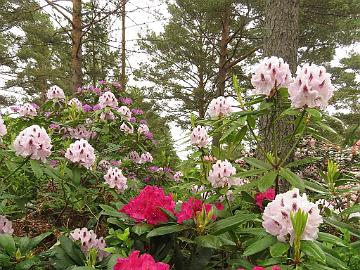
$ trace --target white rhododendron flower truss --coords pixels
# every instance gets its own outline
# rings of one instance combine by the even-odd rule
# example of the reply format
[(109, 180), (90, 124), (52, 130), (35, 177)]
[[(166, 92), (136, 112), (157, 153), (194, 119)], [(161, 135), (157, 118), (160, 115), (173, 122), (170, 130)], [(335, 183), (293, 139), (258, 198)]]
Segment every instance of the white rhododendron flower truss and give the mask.
[(251, 79), (251, 82), (254, 87), (254, 94), (263, 94), (267, 96), (272, 96), (276, 90), (282, 87), (287, 87), (292, 80), (292, 78), (289, 66), (282, 58), (271, 56), (273, 57), (263, 59), (260, 63), (256, 68), (254, 73)]
[(204, 148), (205, 147), (210, 143), (210, 139), (205, 128), (206, 127), (198, 126), (195, 128), (194, 128), (191, 134), (191, 143), (196, 146), (200, 148)]
[(132, 125), (129, 123), (127, 123), (123, 122), (120, 127), (120, 130), (126, 134), (132, 134), (134, 133), (134, 129)]
[(37, 111), (36, 107), (29, 103), (26, 103), (21, 106), (20, 107), (19, 111), (19, 115), (23, 117), (29, 116), (34, 117), (32, 116), (37, 116)]
[(48, 156), (50, 156), (51, 152), (52, 145), (51, 144), (51, 140), (45, 129), (37, 125), (33, 125), (28, 127), (21, 131), (14, 141), (13, 146), (15, 150), (16, 155), (24, 157), (29, 157), (32, 159), (45, 161)]
[(82, 103), (76, 98), (72, 98), (68, 103), (69, 106), (74, 107), (77, 109), (82, 110)]
[(104, 93), (99, 97), (99, 104), (102, 109), (106, 107), (116, 108), (118, 106), (118, 102), (115, 96), (112, 92), (108, 91)]
[(75, 163), (78, 163), (88, 169), (90, 169), (94, 163), (96, 158), (94, 152), (94, 148), (89, 144), (87, 140), (82, 139), (76, 141), (70, 145), (65, 154), (65, 157), (71, 161)]
[(153, 157), (152, 156), (149, 152), (146, 152), (141, 154), (139, 163), (143, 164), (144, 163), (152, 162), (153, 161)]
[(207, 111), (211, 118), (225, 116), (229, 115), (232, 111), (231, 105), (228, 99), (222, 96), (212, 100), (210, 103)]
[(296, 108), (300, 108), (307, 107), (312, 108), (316, 107), (321, 108), (325, 108), (328, 104), (329, 99), (331, 98), (333, 94), (334, 88), (331, 82), (331, 75), (327, 73), (325, 67), (321, 66), (307, 64), (301, 68), (299, 67), (297, 71), (297, 76), (294, 82), (290, 84), (288, 89), (292, 106)]
[(303, 234), (301, 240), (313, 240), (317, 238), (318, 230), (319, 225), (323, 222), (323, 220), (317, 205), (308, 201), (307, 196), (305, 193), (301, 196), (298, 189), (294, 189), (284, 193), (278, 194), (273, 201), (268, 204), (265, 209), (263, 215), (263, 226), (268, 233), (277, 237), (278, 240), (284, 242), (288, 241), (292, 243), (295, 237), (292, 223), (290, 217), (291, 213), (295, 214), (299, 209), (308, 214), (308, 220)]
[(56, 86), (52, 86), (47, 92), (47, 99), (50, 100), (58, 100), (65, 99), (65, 95), (63, 90), (59, 87), (55, 85)]
[(82, 125), (80, 125), (75, 128), (69, 128), (68, 131), (71, 137), (75, 139), (85, 139), (89, 140), (93, 136), (93, 132), (86, 129), (86, 127)]
[(106, 248), (106, 244), (104, 239), (103, 238), (103, 237), (98, 238), (92, 229), (90, 231), (86, 228), (78, 228), (76, 229), (70, 233), (70, 238), (74, 240), (75, 241), (79, 241), (80, 243), (81, 248), (82, 252), (86, 255), (88, 255), (90, 249), (93, 248), (98, 251), (97, 252), (97, 256), (100, 261), (108, 254), (103, 250)]
[(183, 174), (181, 171), (177, 171), (174, 175), (173, 178), (175, 182), (180, 182), (184, 175)]
[(234, 185), (241, 185), (243, 184), (240, 179), (236, 179), (232, 177), (236, 172), (235, 166), (234, 168), (231, 163), (226, 160), (224, 161), (219, 160), (214, 164), (212, 166), (212, 170), (210, 170), (208, 179), (210, 183), (211, 183), (213, 187), (223, 187), (227, 186), (230, 187)]
[(13, 234), (14, 230), (12, 226), (12, 222), (8, 220), (5, 216), (0, 215), (0, 234), (11, 234), (9, 235)]
[(138, 129), (138, 133), (141, 134), (145, 134), (149, 132), (149, 129), (147, 125), (145, 124), (140, 124)]
[(0, 136), (5, 136), (7, 133), (7, 129), (1, 116), (0, 114)]
[(132, 115), (131, 110), (126, 106), (120, 106), (122, 107), (118, 108), (118, 112), (123, 116), (123, 118), (129, 121)]
[(109, 168), (106, 175), (104, 175), (105, 182), (109, 185), (110, 188), (115, 188), (118, 192), (122, 193), (123, 192), (128, 188), (127, 183), (127, 179), (122, 173), (121, 169), (115, 167), (113, 168)]
[(141, 158), (138, 152), (134, 151), (132, 151), (128, 154), (128, 158), (134, 162), (136, 163), (140, 163), (141, 162)]

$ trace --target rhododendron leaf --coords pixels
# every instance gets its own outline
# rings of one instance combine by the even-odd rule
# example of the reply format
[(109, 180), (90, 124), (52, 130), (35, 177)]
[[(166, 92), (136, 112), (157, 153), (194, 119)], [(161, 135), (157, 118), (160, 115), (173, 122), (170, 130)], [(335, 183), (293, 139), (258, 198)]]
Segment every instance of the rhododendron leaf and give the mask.
[(318, 239), (319, 241), (334, 244), (340, 246), (346, 247), (344, 246), (346, 246), (343, 242), (343, 240), (336, 236), (328, 233), (320, 232), (318, 234)]
[(255, 158), (247, 157), (243, 159), (249, 164), (257, 168), (262, 169), (272, 169), (272, 166), (270, 164), (266, 163), (265, 162)]
[(236, 215), (217, 221), (211, 224), (208, 228), (211, 234), (216, 235), (218, 235), (230, 230), (232, 230), (239, 226), (241, 224), (256, 219), (258, 216), (254, 214), (236, 214)]
[(326, 261), (326, 257), (324, 252), (318, 244), (314, 241), (303, 240), (302, 242), (301, 240), (301, 251), (305, 253), (306, 255), (315, 259), (323, 263), (327, 262)]
[(268, 169), (255, 169), (253, 170), (246, 171), (240, 172), (235, 174), (234, 177), (238, 177), (243, 178), (251, 176), (253, 176), (257, 175), (262, 174), (268, 171)]
[(41, 178), (43, 176), (43, 172), (41, 164), (36, 160), (32, 160), (32, 159), (30, 160), (30, 164), (32, 171), (33, 171), (35, 176), (37, 177), (35, 178)]
[(311, 163), (315, 163), (314, 162), (322, 159), (322, 157), (309, 157), (301, 159), (288, 163), (285, 167), (287, 168), (291, 168), (296, 167), (294, 168)]
[(187, 226), (179, 225), (170, 225), (168, 226), (164, 226), (156, 228), (151, 231), (147, 234), (147, 238), (150, 238), (156, 236), (164, 235), (173, 233), (181, 231), (188, 229), (188, 227)]
[(216, 249), (220, 248), (225, 245), (230, 246), (236, 246), (236, 243), (230, 240), (220, 236), (210, 235), (203, 235), (205, 236), (200, 236), (195, 239), (196, 243), (200, 246), (205, 247)]
[(174, 221), (178, 220), (177, 219), (172, 212), (169, 211), (161, 207), (160, 206), (160, 210), (169, 217), (170, 220)]
[(304, 269), (309, 270), (315, 270), (313, 269), (320, 270), (337, 270), (333, 268), (332, 268), (322, 265), (321, 265), (317, 262), (307, 262), (303, 264), (304, 268)]
[(73, 183), (77, 186), (79, 186), (81, 181), (81, 172), (80, 168), (75, 167), (73, 170)]
[(265, 191), (270, 187), (272, 186), (278, 174), (278, 173), (274, 171), (267, 172), (264, 176), (259, 179), (257, 183), (258, 183), (258, 187), (260, 192), (264, 192)]
[(46, 232), (44, 233), (39, 235), (35, 237), (31, 238), (29, 243), (24, 250), (24, 252), (27, 252), (35, 248), (46, 238), (52, 234), (52, 232)]
[(268, 234), (265, 230), (264, 228), (238, 228), (236, 231), (236, 233), (243, 234), (248, 234), (263, 237), (267, 235)]
[(0, 247), (9, 255), (14, 256), (16, 251), (15, 243), (13, 238), (11, 235), (7, 234), (0, 234)]
[(286, 180), (294, 187), (299, 188), (300, 191), (304, 191), (305, 186), (303, 180), (298, 176), (294, 173), (288, 169), (286, 168), (281, 168), (279, 174)]
[(307, 180), (303, 180), (304, 184), (305, 184), (305, 188), (312, 191), (322, 194), (329, 194), (329, 193), (328, 189), (324, 186), (323, 186), (319, 183), (313, 182), (315, 181)]
[(316, 123), (319, 127), (319, 128), (325, 131), (329, 131), (329, 132), (334, 134), (338, 134), (338, 132), (326, 124), (322, 122), (318, 122)]
[(227, 129), (227, 130), (220, 139), (220, 142), (222, 142), (232, 133), (238, 128), (238, 124), (236, 123), (234, 124), (228, 128)]
[(322, 118), (322, 113), (318, 110), (314, 108), (307, 108), (306, 110), (310, 115), (316, 119), (317, 119), (317, 120)]
[(324, 218), (324, 221), (330, 225), (335, 227), (339, 229), (344, 229), (348, 230), (349, 233), (359, 238), (360, 238), (360, 230), (350, 225), (343, 222), (340, 222), (331, 218)]
[(129, 220), (129, 218), (126, 214), (119, 212), (114, 208), (113, 208), (110, 206), (102, 204), (100, 204), (100, 206), (103, 210), (102, 214), (105, 215), (113, 217), (121, 218), (124, 219)]
[(61, 236), (60, 239), (60, 245), (66, 254), (68, 256), (78, 265), (82, 265), (84, 260), (85, 260), (85, 256), (84, 255), (79, 248), (72, 240), (65, 236)]
[(140, 236), (150, 231), (153, 227), (152, 225), (147, 224), (143, 223), (139, 223), (132, 227), (132, 231), (136, 234)]
[(341, 212), (342, 215), (351, 215), (349, 214), (360, 212), (360, 204), (356, 204), (346, 209)]
[(270, 247), (270, 254), (274, 257), (279, 257), (283, 255), (289, 250), (290, 246), (288, 243), (278, 242), (276, 243)]
[(249, 256), (257, 253), (262, 251), (266, 249), (277, 242), (277, 238), (271, 235), (268, 235), (264, 237), (259, 239), (246, 248), (243, 254), (243, 256)]
[(10, 257), (4, 254), (0, 253), (0, 266), (3, 267), (8, 267), (10, 268), (3, 268), (6, 269), (12, 269), (9, 267), (13, 264), (12, 263), (10, 260)]

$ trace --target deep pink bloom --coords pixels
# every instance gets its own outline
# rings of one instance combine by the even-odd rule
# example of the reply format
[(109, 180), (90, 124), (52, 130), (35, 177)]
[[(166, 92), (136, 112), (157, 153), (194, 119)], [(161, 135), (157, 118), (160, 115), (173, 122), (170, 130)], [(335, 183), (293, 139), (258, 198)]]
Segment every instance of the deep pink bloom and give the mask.
[(144, 222), (155, 225), (161, 223), (166, 223), (168, 220), (168, 216), (162, 212), (160, 208), (166, 209), (168, 211), (174, 213), (175, 203), (173, 200), (171, 195), (165, 195), (164, 190), (161, 188), (154, 186), (146, 186), (140, 193), (140, 194), (131, 200), (118, 211), (125, 213), (134, 219), (138, 222)]
[(272, 188), (270, 188), (264, 192), (260, 193), (262, 192), (256, 194), (256, 204), (258, 205), (260, 209), (264, 209), (263, 202), (265, 200), (271, 201), (274, 200), (275, 196), (275, 190)]
[(272, 267), (272, 270), (281, 270), (281, 267), (276, 265)]
[(84, 104), (83, 107), (83, 111), (86, 112), (90, 112), (92, 110), (92, 106), (88, 105), (89, 104)]
[(129, 105), (133, 103), (131, 102), (133, 102), (131, 98), (125, 97), (127, 98), (121, 98), (119, 99), (121, 103), (126, 104), (124, 105)]
[(93, 106), (93, 111), (96, 111), (101, 109), (101, 106), (98, 104), (97, 104)]
[[(210, 212), (212, 208), (212, 206), (213, 205), (204, 203), (200, 200), (192, 197), (190, 197), (188, 201), (182, 203), (180, 212), (176, 213), (177, 221), (180, 225), (183, 221), (195, 218), (197, 213), (202, 211), (203, 207), (205, 207), (206, 214)], [(216, 206), (218, 210), (222, 210), (223, 206), (220, 204), (216, 205)], [(212, 217), (213, 221), (214, 219), (215, 221), (216, 217), (214, 214)]]
[(117, 262), (113, 269), (114, 270), (165, 270), (169, 270), (170, 266), (167, 264), (160, 262), (156, 263), (153, 257), (149, 254), (144, 254), (140, 255), (140, 251), (135, 250), (131, 253), (128, 258), (118, 258)]

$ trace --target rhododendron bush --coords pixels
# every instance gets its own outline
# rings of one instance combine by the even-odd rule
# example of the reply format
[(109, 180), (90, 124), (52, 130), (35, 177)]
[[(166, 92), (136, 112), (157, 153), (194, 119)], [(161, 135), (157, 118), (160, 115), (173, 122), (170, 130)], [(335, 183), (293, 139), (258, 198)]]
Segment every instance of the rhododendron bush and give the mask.
[[(233, 95), (238, 96), (236, 104), (227, 97), (219, 97), (210, 102), (206, 119), (198, 119), (192, 114), (188, 139), (192, 152), (187, 160), (180, 163), (160, 158), (156, 140), (141, 108), (131, 106), (132, 100), (118, 84), (102, 82), (97, 86), (83, 87), (74, 96), (66, 96), (58, 86), (51, 87), (47, 95), (48, 101), (40, 106), (28, 103), (13, 109), (14, 113), (0, 118), (2, 189), (9, 195), (2, 197), (3, 212), (0, 218), (0, 235), (7, 235), (5, 241), (0, 243), (0, 256), (7, 256), (12, 267), (26, 258), (20, 254), (6, 253), (8, 244), (15, 239), (13, 225), (16, 221), (15, 209), (24, 209), (28, 212), (58, 209), (53, 224), (52, 248), (42, 253), (34, 265), (58, 269), (187, 269), (309, 269), (356, 269), (360, 251), (359, 196), (359, 175), (349, 169), (358, 154), (357, 145), (348, 151), (349, 159), (346, 166), (334, 159), (309, 153), (318, 144), (328, 143), (322, 133), (332, 131), (327, 125), (325, 109), (334, 91), (328, 71), (322, 66), (305, 65), (292, 75), (287, 63), (278, 57), (265, 58), (256, 68), (251, 81), (254, 89), (251, 93), (239, 88), (235, 77)], [(281, 142), (289, 145), (285, 153), (279, 151), (279, 142), (276, 137), (262, 138), (257, 125), (262, 116), (274, 116), (274, 108), (280, 109), (273, 118), (272, 132), (276, 135), (276, 120), (293, 126), (293, 132)], [(69, 208), (75, 215), (84, 214), (87, 221), (76, 227), (71, 217), (66, 216), (68, 225), (59, 226)], [(316, 177), (306, 171), (315, 164), (318, 171)], [(261, 145), (267, 139), (272, 146), (268, 152)], [(23, 183), (23, 190), (19, 187), (17, 183)], [(320, 159), (324, 166), (319, 166)]]

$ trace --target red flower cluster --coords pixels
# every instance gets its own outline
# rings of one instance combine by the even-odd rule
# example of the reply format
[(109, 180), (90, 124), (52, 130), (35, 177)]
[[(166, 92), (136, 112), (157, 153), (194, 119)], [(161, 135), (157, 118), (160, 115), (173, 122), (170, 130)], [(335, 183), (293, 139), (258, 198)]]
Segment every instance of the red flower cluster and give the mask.
[(140, 252), (138, 251), (133, 251), (129, 256), (128, 258), (121, 258), (117, 259), (117, 262), (113, 269), (114, 270), (145, 270), (143, 269), (150, 270), (167, 270), (171, 269), (169, 265), (161, 262), (156, 263), (154, 259), (151, 255), (147, 254), (143, 254), (139, 256)]
[(257, 193), (255, 198), (256, 200), (256, 204), (260, 207), (258, 208), (262, 209), (264, 208), (263, 203), (264, 200), (268, 200), (271, 201), (275, 199), (275, 190), (271, 188), (270, 188), (264, 192)]
[[(206, 213), (209, 213), (211, 210), (213, 205), (204, 203), (201, 200), (190, 197), (188, 201), (182, 203), (180, 212), (176, 213), (177, 221), (180, 225), (183, 221), (194, 218), (195, 217), (197, 212), (201, 212), (204, 206)], [(222, 210), (224, 209), (223, 205), (219, 203), (220, 204), (216, 204), (216, 206), (218, 210)], [(215, 221), (216, 217), (214, 214), (212, 217), (213, 221), (214, 219)]]
[(168, 216), (162, 212), (160, 208), (166, 209), (168, 211), (174, 213), (175, 203), (173, 200), (171, 195), (165, 195), (163, 189), (158, 187), (152, 186), (146, 186), (140, 193), (139, 195), (134, 198), (127, 204), (122, 207), (119, 211), (124, 213), (136, 220), (138, 222), (144, 221), (149, 224), (156, 225), (162, 223), (166, 223), (168, 220)]

